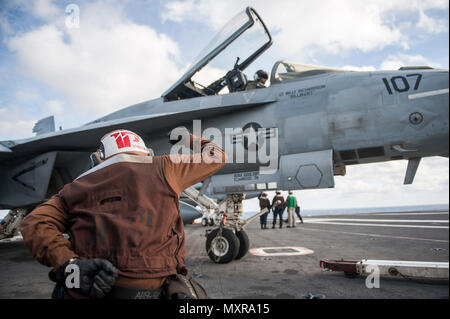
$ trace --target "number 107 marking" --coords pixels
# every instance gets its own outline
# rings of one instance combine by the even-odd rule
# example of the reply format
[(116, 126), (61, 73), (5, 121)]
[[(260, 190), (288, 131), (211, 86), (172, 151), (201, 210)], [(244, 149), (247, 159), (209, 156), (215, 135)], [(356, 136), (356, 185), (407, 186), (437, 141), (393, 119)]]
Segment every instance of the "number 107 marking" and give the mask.
[(414, 85), (414, 91), (418, 89), (422, 78), (422, 74), (409, 74), (405, 77), (403, 76), (395, 76), (390, 79), (391, 85), (386, 78), (382, 79), (384, 83), (389, 94), (391, 95), (393, 94), (392, 87), (396, 92), (406, 92), (410, 90), (410, 86), (408, 81), (406, 77), (411, 77), (416, 77), (416, 81)]

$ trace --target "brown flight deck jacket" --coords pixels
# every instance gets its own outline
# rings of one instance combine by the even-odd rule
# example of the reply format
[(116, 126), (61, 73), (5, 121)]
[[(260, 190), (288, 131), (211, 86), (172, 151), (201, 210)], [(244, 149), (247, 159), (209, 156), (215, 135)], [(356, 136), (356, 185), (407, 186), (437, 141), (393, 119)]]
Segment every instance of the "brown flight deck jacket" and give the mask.
[(261, 196), (259, 199), (259, 203), (260, 207), (261, 210), (265, 208), (266, 208), (270, 209), (271, 205), (270, 204), (270, 200), (267, 198)]
[[(225, 152), (209, 140), (191, 137), (191, 148), (194, 140), (201, 143), (201, 153), (190, 155), (175, 154), (163, 156), (143, 156), (120, 154), (111, 157), (82, 175), (70, 184), (65, 185), (60, 192), (31, 212), (22, 222), (21, 231), (26, 246), (40, 263), (57, 269), (71, 258), (78, 257), (82, 259), (103, 258), (112, 262), (119, 269), (119, 277), (117, 281), (136, 288), (154, 288), (145, 286), (145, 280), (149, 282), (179, 272), (184, 272), (185, 246), (184, 228), (179, 208), (179, 197), (183, 190), (209, 177), (225, 165), (226, 157)], [(63, 233), (69, 233), (70, 240), (63, 238)]]
[(284, 206), (285, 201), (283, 196), (279, 195), (277, 195), (273, 198), (272, 203), (272, 207), (275, 208), (274, 205), (277, 200), (280, 200), (281, 203), (276, 207), (282, 207), (283, 204)]

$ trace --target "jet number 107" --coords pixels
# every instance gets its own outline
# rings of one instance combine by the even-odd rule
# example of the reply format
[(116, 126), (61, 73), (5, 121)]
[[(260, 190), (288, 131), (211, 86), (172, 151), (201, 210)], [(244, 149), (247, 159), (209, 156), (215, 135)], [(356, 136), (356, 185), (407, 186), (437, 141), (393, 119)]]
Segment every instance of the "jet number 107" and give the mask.
[(393, 93), (392, 87), (395, 91), (402, 93), (400, 92), (406, 92), (410, 90), (410, 85), (407, 79), (407, 77), (417, 77), (414, 86), (414, 91), (418, 89), (422, 78), (422, 74), (407, 74), (406, 77), (402, 76), (395, 76), (390, 79), (390, 84), (387, 79), (388, 78), (383, 78), (383, 83), (384, 83), (389, 94), (392, 95)]

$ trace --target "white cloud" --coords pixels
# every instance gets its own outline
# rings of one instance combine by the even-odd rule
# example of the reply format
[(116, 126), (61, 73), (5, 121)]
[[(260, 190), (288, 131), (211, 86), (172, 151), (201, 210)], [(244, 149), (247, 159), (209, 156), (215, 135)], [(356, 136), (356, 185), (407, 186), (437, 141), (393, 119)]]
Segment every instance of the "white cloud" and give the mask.
[(63, 113), (64, 107), (64, 102), (63, 102), (59, 100), (50, 100), (46, 102), (44, 108), (48, 113), (53, 114), (59, 114)]
[(27, 102), (34, 101), (38, 99), (39, 99), (39, 95), (37, 93), (30, 91), (20, 89), (20, 90), (17, 91), (15, 95), (16, 99), (20, 102)]
[(426, 32), (431, 33), (435, 33), (448, 32), (449, 28), (448, 25), (448, 21), (444, 19), (434, 19), (425, 14), (423, 10), (420, 10), (420, 16), (419, 21), (417, 24), (418, 27), (424, 29)]
[(421, 55), (409, 55), (400, 53), (396, 54), (390, 55), (384, 60), (380, 66), (382, 70), (397, 70), (403, 66), (430, 66), (436, 68), (440, 68), (442, 67), (439, 63), (431, 61)]
[(163, 22), (170, 20), (174, 21), (179, 22), (183, 21), (186, 17), (194, 13), (193, 11), (195, 7), (194, 1), (190, 0), (192, 1), (188, 1), (180, 2), (181, 1), (170, 2), (166, 4), (166, 9), (168, 10), (164, 10), (161, 15)]
[(30, 136), (35, 122), (34, 120), (29, 120), (26, 114), (21, 111), (20, 108), (14, 105), (10, 105), (7, 107), (0, 107), (0, 140), (25, 138)]
[[(347, 176), (339, 179), (340, 188), (346, 192), (373, 192), (386, 193), (386, 187), (391, 192), (403, 192), (407, 193), (413, 191), (426, 193), (443, 191), (448, 190), (449, 179), (448, 177), (449, 169), (448, 165), (449, 161), (447, 158), (437, 157), (430, 157), (422, 160), (417, 172), (413, 185), (403, 185), (404, 178), (407, 166), (407, 161), (393, 161), (389, 162), (359, 165), (347, 167)], [(352, 179), (352, 181), (346, 181), (347, 178)]]
[(29, 32), (7, 39), (8, 48), (16, 54), (19, 68), (25, 75), (30, 76), (49, 86), (58, 94), (67, 99), (67, 106), (80, 112), (88, 112), (92, 116), (109, 113), (125, 106), (157, 97), (180, 76), (179, 68), (175, 62), (179, 55), (179, 49), (176, 43), (163, 34), (158, 34), (154, 29), (131, 22), (122, 13), (121, 8), (101, 2), (88, 4), (80, 7), (80, 29), (66, 29), (64, 22), (65, 14), (63, 9), (57, 9), (48, 1), (40, 1), (34, 7), (33, 12), (38, 16), (49, 20), (49, 23)]
[(377, 69), (373, 66), (357, 66), (348, 65), (341, 67), (336, 67), (339, 69), (353, 71), (374, 71)]
[(31, 4), (32, 8), (32, 12), (35, 17), (43, 19), (47, 21), (51, 21), (55, 19), (55, 18), (59, 16), (63, 16), (58, 8), (52, 4), (52, 0), (34, 0)]
[[(399, 46), (404, 49), (409, 48), (410, 35), (404, 30), (405, 22), (400, 20), (400, 16), (406, 13), (415, 15), (422, 14), (418, 26), (429, 32), (443, 32), (442, 26), (445, 20), (437, 20), (425, 15), (425, 10), (434, 9), (448, 9), (448, 2), (439, 0), (399, 0), (395, 1), (387, 0), (349, 0), (343, 1), (323, 0), (319, 2), (308, 1), (286, 0), (281, 3), (274, 1), (261, 1), (251, 0), (246, 3), (256, 8), (270, 29), (277, 44), (276, 49), (285, 54), (309, 56), (319, 52), (330, 52), (335, 53), (345, 50), (355, 49), (365, 52), (381, 49), (389, 45)], [(230, 16), (245, 8), (240, 0), (219, 1), (205, 0), (192, 0), (188, 1), (173, 1), (166, 4), (166, 10), (163, 14), (163, 19), (177, 21), (191, 20), (206, 23), (216, 29), (222, 26)]]

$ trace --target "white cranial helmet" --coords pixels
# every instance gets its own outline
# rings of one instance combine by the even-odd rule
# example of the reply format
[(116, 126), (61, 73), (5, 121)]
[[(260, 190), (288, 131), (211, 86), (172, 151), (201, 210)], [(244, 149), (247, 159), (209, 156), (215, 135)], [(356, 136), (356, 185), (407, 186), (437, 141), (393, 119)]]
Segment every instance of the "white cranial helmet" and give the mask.
[(99, 149), (100, 157), (103, 160), (120, 153), (131, 152), (142, 152), (148, 155), (149, 151), (141, 137), (133, 132), (126, 130), (121, 129), (108, 133), (102, 137)]

